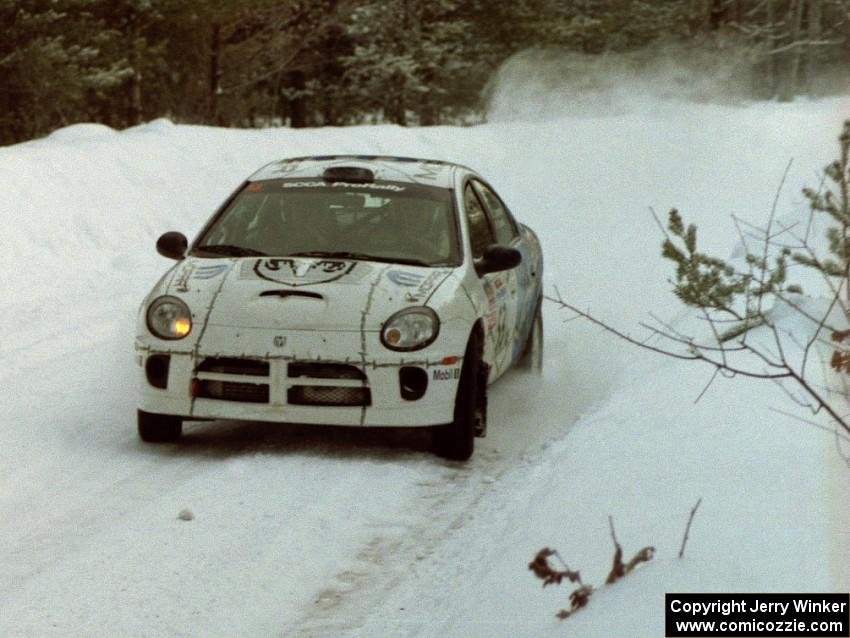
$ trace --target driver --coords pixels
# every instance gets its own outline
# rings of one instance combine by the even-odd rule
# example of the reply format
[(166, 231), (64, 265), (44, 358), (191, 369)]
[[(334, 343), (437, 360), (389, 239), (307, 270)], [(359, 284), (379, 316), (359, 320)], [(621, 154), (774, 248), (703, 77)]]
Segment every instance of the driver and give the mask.
[(411, 252), (411, 256), (425, 260), (432, 261), (436, 258), (448, 255), (448, 237), (445, 225), (440, 223), (441, 211), (439, 204), (427, 200), (411, 199), (397, 205), (400, 210), (397, 225), (400, 229), (406, 248)]
[(299, 252), (319, 251), (333, 249), (335, 233), (335, 217), (315, 194), (294, 194), (290, 193), (266, 203), (258, 212), (254, 230), (254, 245), (268, 255), (283, 256)]

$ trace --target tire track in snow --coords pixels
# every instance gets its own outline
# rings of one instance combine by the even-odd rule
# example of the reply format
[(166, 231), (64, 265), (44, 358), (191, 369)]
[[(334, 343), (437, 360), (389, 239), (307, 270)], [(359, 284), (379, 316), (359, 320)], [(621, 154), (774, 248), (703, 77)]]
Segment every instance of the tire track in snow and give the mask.
[[(458, 556), (439, 555), (441, 546), (462, 530), (476, 515), (481, 502), (494, 494), (512, 492), (520, 488), (514, 481), (535, 465), (535, 460), (550, 441), (564, 434), (581, 413), (576, 405), (562, 411), (563, 419), (553, 428), (533, 428), (543, 416), (545, 400), (531, 388), (547, 385), (535, 374), (513, 371), (491, 387), (491, 420), (487, 439), (477, 439), (476, 452), (466, 465), (434, 459), (434, 475), (416, 482), (416, 491), (406, 504), (418, 511), (415, 525), (394, 525), (392, 521), (379, 522), (370, 539), (356, 550), (352, 565), (346, 565), (336, 573), (328, 586), (317, 594), (307, 613), (281, 628), (281, 635), (296, 638), (354, 635), (394, 589), (418, 571), (429, 572), (449, 570), (459, 567)], [(523, 411), (528, 417), (524, 422), (514, 420), (512, 416)], [(529, 408), (539, 400), (538, 409)]]

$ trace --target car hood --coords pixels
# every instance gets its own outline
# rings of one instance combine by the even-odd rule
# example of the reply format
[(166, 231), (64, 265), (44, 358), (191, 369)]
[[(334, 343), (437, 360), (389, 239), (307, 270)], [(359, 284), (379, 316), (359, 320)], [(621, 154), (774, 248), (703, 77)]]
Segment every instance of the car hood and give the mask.
[(376, 331), (395, 312), (405, 307), (423, 305), (452, 272), (451, 268), (434, 268), (385, 263), (325, 258), (247, 258), (203, 259), (189, 257), (176, 266), (164, 292), (182, 298), (190, 307), (196, 324), (283, 330), (336, 331)]

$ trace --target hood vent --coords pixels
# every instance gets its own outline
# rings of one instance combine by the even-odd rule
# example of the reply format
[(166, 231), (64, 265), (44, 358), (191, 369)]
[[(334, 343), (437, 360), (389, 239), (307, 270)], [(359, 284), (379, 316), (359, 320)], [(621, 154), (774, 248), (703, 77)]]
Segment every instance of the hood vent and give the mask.
[(370, 170), (366, 168), (354, 166), (337, 166), (327, 168), (323, 173), (324, 182), (370, 183), (374, 182), (374, 173)]
[(291, 297), (304, 297), (322, 300), (325, 298), (320, 294), (315, 292), (283, 289), (281, 290), (270, 290), (261, 292), (259, 296), (262, 297), (278, 297), (282, 298)]

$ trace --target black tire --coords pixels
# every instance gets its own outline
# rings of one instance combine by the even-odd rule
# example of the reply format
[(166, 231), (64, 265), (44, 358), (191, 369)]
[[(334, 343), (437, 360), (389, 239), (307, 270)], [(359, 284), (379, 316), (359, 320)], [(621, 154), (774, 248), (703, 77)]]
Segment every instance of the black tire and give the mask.
[(521, 355), (518, 361), (518, 367), (528, 371), (532, 371), (541, 374), (543, 365), (544, 337), (542, 310), (541, 301), (538, 301), (531, 329), (529, 333)]
[(483, 344), (478, 332), (474, 331), (469, 340), (464, 357), (463, 364), (456, 397), (453, 423), (437, 427), (433, 433), (433, 452), (444, 458), (460, 461), (468, 460), (473, 453), (476, 434), (482, 435), (486, 428), (486, 367), (483, 363)]
[(182, 418), (178, 416), (157, 414), (138, 410), (137, 414), (138, 432), (139, 436), (143, 441), (151, 443), (172, 442), (177, 440), (182, 435)]

